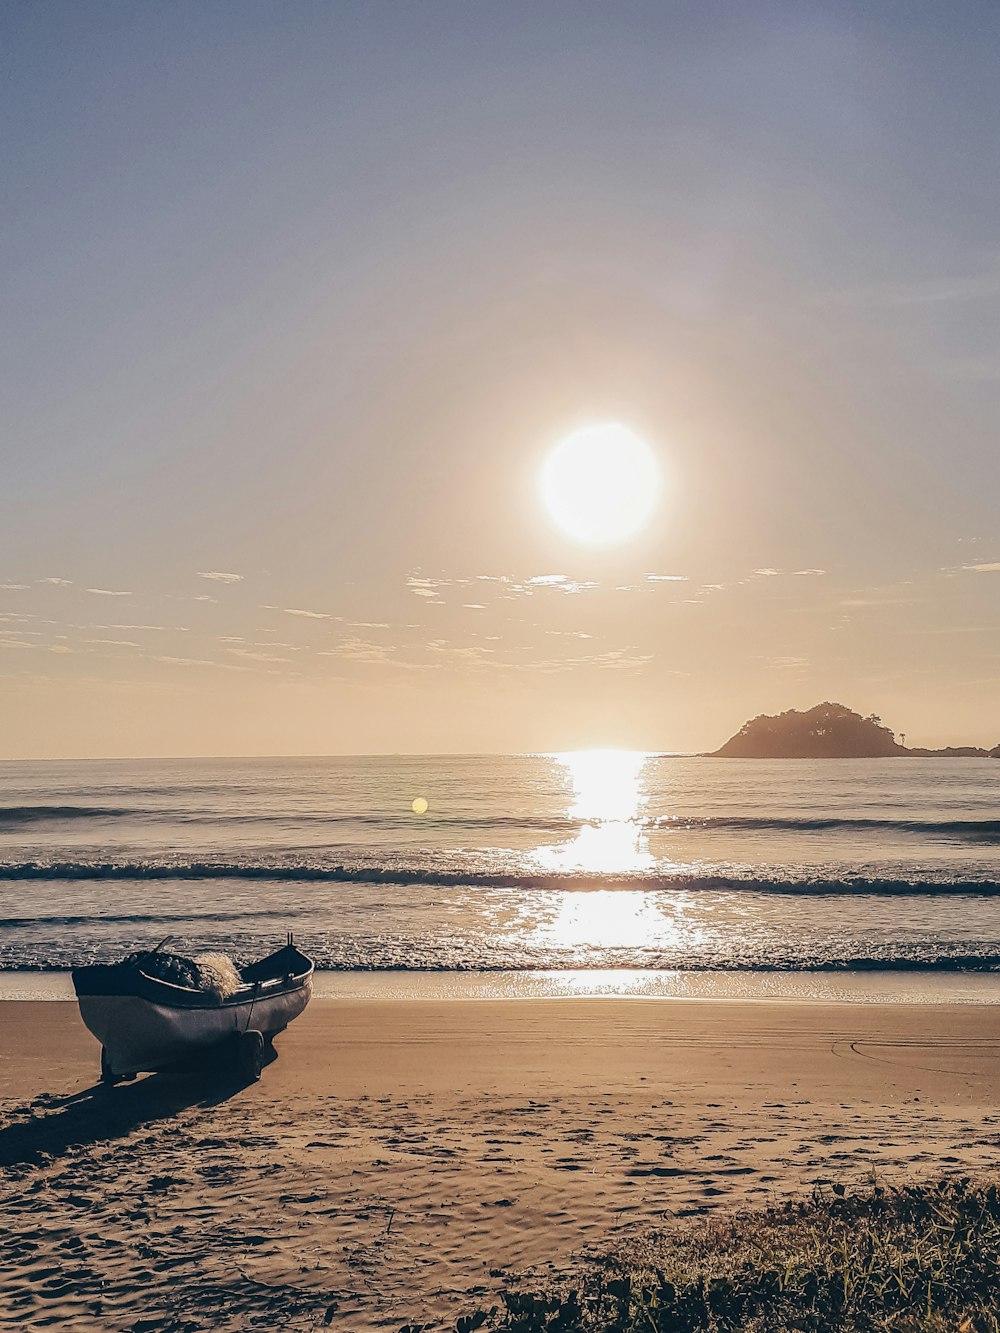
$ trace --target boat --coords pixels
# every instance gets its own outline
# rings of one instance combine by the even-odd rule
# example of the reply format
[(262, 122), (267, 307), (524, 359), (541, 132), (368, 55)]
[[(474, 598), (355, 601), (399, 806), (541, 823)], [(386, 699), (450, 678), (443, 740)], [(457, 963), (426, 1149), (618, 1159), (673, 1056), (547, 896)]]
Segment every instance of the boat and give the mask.
[(311, 996), (314, 963), (296, 948), (290, 933), (285, 947), (240, 969), (223, 955), (204, 955), (201, 960), (163, 952), (163, 946), (134, 953), (118, 964), (82, 966), (73, 970), (72, 977), (83, 1023), (101, 1044), (101, 1082), (112, 1085), (145, 1072), (161, 1072), (188, 1064), (215, 1051), (246, 1081), (257, 1081), (267, 1060), (273, 1038), (304, 1010)]

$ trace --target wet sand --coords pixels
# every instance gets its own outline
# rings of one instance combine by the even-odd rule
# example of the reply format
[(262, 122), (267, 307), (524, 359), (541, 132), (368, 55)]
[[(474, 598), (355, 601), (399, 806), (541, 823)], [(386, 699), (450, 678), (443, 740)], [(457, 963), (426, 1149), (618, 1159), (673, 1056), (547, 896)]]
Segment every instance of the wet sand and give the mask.
[(0, 1003), (0, 1215), (0, 1329), (230, 1329), (398, 1326), (411, 1319), (448, 1318), (483, 1303), (515, 1272), (534, 1265), (566, 1270), (581, 1252), (600, 1251), (633, 1231), (717, 1208), (759, 1206), (822, 1182), (904, 1179), (994, 1168), (1000, 1143), (1000, 1008), (987, 1005), (874, 1005), (708, 1000), (610, 999), (431, 1001), (318, 1000), (278, 1042), (279, 1057), (252, 1088), (156, 1075), (106, 1092), (93, 1089), (98, 1052), (71, 1003)]

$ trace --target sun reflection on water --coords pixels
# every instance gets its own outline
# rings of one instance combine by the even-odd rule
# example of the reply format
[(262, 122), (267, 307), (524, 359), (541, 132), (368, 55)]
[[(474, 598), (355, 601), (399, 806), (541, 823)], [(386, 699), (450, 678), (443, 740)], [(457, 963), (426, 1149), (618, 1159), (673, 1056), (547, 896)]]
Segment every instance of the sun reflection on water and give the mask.
[(548, 870), (587, 871), (600, 874), (633, 873), (649, 870), (654, 864), (639, 817), (647, 801), (642, 778), (651, 756), (644, 752), (621, 750), (590, 750), (551, 755), (569, 786), (570, 803), (566, 812), (570, 818), (585, 821), (571, 841), (538, 849), (535, 855), (541, 867)]
[[(536, 849), (534, 856), (541, 869), (570, 876), (642, 877), (658, 864), (649, 849), (644, 820), (647, 804), (647, 768), (652, 757), (644, 752), (620, 750), (593, 750), (550, 755), (566, 790), (566, 817), (582, 822), (572, 837), (560, 843)], [(527, 936), (532, 944), (584, 959), (598, 955), (607, 960), (608, 951), (655, 952), (659, 947), (675, 950), (693, 935), (683, 898), (651, 887), (577, 888), (571, 879), (567, 885), (533, 903), (530, 911), (533, 921)], [(620, 977), (611, 990), (619, 990)]]
[(665, 921), (649, 892), (642, 890), (584, 890), (562, 892), (559, 896), (557, 911), (549, 922), (540, 924), (538, 938), (562, 947), (577, 949), (598, 946), (602, 948), (643, 948), (652, 938), (664, 935)]

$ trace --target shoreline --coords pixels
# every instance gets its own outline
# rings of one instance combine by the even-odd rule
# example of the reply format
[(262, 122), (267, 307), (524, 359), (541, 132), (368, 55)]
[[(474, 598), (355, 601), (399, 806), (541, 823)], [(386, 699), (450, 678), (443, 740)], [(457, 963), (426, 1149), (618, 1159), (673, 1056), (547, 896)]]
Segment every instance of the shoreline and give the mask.
[[(614, 999), (744, 1001), (813, 1004), (1000, 1006), (1000, 973), (874, 969), (834, 971), (691, 971), (640, 969), (568, 969), (512, 972), (434, 971), (316, 971), (314, 978), (314, 1000), (461, 1001), (572, 999)], [(0, 970), (0, 1002), (71, 1001), (75, 999), (69, 971), (15, 970)]]

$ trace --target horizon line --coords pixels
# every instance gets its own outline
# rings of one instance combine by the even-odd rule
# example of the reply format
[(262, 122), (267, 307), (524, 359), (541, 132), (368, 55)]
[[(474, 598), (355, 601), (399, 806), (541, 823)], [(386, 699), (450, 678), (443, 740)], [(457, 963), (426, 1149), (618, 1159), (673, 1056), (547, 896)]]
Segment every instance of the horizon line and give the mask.
[(708, 751), (671, 751), (622, 745), (584, 745), (577, 747), (499, 751), (436, 751), (414, 750), (350, 752), (326, 752), (283, 754), (138, 754), (116, 755), (0, 756), (0, 764), (15, 763), (127, 762), (138, 761), (170, 762), (175, 761), (205, 761), (230, 760), (265, 761), (321, 759), (416, 758), (464, 758), (551, 757), (569, 753), (614, 752), (643, 754), (649, 757), (679, 758), (686, 757), (711, 757)]

